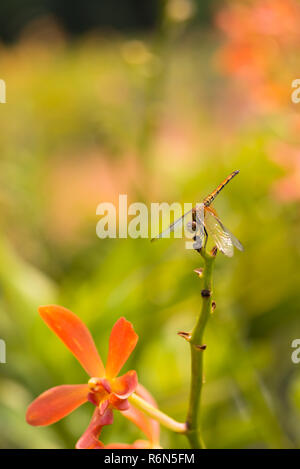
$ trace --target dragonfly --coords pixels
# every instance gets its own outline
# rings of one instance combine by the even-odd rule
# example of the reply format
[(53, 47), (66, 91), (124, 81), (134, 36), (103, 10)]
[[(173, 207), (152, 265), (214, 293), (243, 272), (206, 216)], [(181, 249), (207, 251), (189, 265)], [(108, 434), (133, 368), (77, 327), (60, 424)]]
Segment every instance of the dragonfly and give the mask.
[(227, 229), (219, 218), (216, 211), (211, 205), (222, 190), (240, 171), (236, 170), (226, 177), (222, 183), (204, 199), (202, 203), (198, 204), (179, 218), (166, 229), (156, 236), (151, 241), (170, 236), (170, 233), (183, 225), (186, 219), (190, 216), (192, 221), (187, 223), (186, 227), (188, 231), (194, 234), (193, 241), (194, 239), (193, 249), (199, 250), (203, 247), (205, 248), (209, 236), (213, 239), (219, 251), (228, 257), (232, 257), (234, 253), (234, 247), (241, 251), (244, 249), (239, 240)]

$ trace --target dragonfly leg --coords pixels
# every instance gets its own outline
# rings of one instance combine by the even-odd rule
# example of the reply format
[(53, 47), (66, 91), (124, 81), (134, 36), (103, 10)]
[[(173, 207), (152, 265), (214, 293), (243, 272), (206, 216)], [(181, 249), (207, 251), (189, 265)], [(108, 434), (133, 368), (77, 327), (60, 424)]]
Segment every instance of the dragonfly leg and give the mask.
[(204, 225), (205, 240), (204, 243), (204, 249), (206, 249), (206, 247), (208, 239), (208, 234), (206, 229)]

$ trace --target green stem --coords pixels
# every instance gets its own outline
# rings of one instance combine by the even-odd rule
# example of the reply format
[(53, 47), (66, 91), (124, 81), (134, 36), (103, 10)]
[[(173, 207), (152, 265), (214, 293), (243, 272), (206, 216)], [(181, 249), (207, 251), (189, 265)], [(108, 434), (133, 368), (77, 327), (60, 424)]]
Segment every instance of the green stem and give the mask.
[(202, 298), (202, 308), (191, 336), (190, 342), (191, 356), (191, 381), (189, 405), (187, 420), (187, 424), (188, 430), (186, 434), (192, 448), (205, 448), (201, 435), (199, 424), (200, 408), (203, 379), (203, 358), (205, 351), (196, 347), (203, 345), (203, 337), (206, 325), (211, 312), (211, 305), (212, 301), (211, 297), (212, 291), (212, 274), (215, 257), (215, 255), (211, 255), (202, 249), (200, 252), (204, 260), (203, 283), (203, 288), (201, 292)]
[(181, 423), (176, 421), (156, 408), (140, 397), (136, 394), (134, 392), (129, 398), (130, 403), (137, 408), (141, 410), (150, 417), (156, 420), (167, 428), (175, 432), (180, 433), (185, 433), (187, 428), (185, 423)]

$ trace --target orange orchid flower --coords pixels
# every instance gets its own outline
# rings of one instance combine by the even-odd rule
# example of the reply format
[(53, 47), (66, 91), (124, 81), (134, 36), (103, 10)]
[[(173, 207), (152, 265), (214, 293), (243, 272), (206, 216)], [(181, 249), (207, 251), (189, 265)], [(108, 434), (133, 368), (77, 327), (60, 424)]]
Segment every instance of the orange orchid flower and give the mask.
[[(159, 436), (160, 430), (158, 422), (148, 417), (130, 404), (129, 409), (121, 413), (142, 430), (149, 440), (136, 440), (133, 444), (111, 443), (105, 446), (99, 439), (103, 427), (106, 423), (100, 414), (98, 407), (95, 411), (92, 419), (87, 429), (78, 441), (76, 445), (76, 449), (148, 449), (161, 448), (159, 442)], [(139, 384), (135, 392), (146, 401), (150, 403), (152, 406), (157, 407), (156, 402), (149, 392), (141, 385)]]
[(55, 305), (39, 306), (39, 312), (42, 318), (74, 355), (83, 367), (90, 377), (89, 383), (76, 385), (63, 385), (52, 388), (41, 394), (28, 408), (26, 415), (26, 419), (29, 424), (35, 426), (42, 426), (49, 425), (58, 421), (87, 401), (93, 403), (96, 407), (97, 423), (101, 422), (101, 426), (111, 424), (113, 420), (112, 408), (123, 411), (130, 410), (128, 398), (135, 390), (138, 384), (136, 372), (132, 370), (120, 377), (116, 377), (137, 344), (138, 337), (133, 328), (132, 324), (122, 317), (114, 324), (110, 336), (107, 362), (105, 368), (99, 355), (91, 335), (87, 327), (74, 313), (63, 307)]

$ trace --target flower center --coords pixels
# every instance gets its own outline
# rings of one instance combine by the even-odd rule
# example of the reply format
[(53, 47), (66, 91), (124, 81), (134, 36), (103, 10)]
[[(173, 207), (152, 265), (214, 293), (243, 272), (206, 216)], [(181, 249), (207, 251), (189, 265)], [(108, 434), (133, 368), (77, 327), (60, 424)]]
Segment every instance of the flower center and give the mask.
[(93, 404), (98, 407), (102, 414), (109, 404), (109, 396), (111, 393), (111, 387), (109, 382), (107, 379), (103, 378), (92, 377), (88, 382), (88, 385), (90, 389), (90, 393), (88, 395), (88, 400)]
[(102, 378), (92, 377), (88, 382), (89, 387), (92, 393), (93, 392), (98, 393), (100, 392), (101, 393), (104, 391), (109, 394), (111, 393), (111, 387), (110, 383), (106, 378)]

